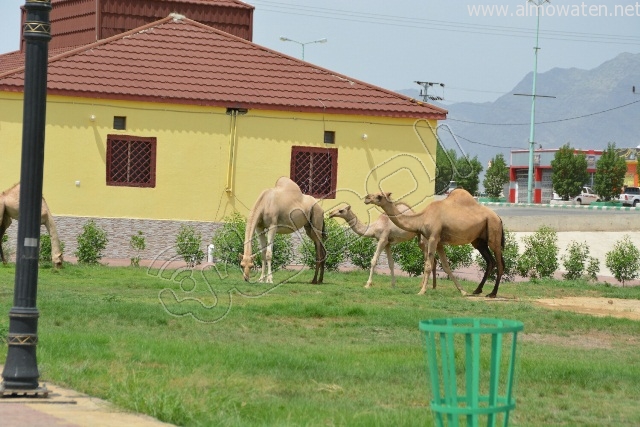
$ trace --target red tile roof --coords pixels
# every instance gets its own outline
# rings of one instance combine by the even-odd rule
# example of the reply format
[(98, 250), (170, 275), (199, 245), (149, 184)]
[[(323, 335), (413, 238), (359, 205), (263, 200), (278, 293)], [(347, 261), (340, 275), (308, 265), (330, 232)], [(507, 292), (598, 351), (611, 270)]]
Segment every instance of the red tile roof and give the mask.
[[(446, 119), (446, 110), (410, 98), (348, 77), (266, 48), (178, 15), (173, 15), (134, 30), (50, 57), (48, 69), (48, 93), (88, 98), (103, 98), (254, 109), (415, 118)], [(21, 92), (23, 88), (24, 66), (17, 70), (0, 72), (0, 90)], [(0, 64), (5, 64), (5, 57), (15, 62), (15, 53), (0, 56)], [(0, 70), (8, 70), (5, 66), (0, 65)]]

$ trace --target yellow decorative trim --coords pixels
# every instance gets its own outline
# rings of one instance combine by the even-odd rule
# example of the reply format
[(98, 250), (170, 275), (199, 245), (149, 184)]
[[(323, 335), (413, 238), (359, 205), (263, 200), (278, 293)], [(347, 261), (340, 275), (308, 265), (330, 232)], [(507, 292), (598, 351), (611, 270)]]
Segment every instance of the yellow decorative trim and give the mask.
[(7, 339), (8, 345), (30, 345), (35, 346), (38, 342), (38, 336), (35, 334), (26, 334), (22, 335), (18, 334), (13, 334), (9, 333)]
[(51, 29), (51, 25), (47, 23), (37, 22), (28, 22), (24, 24), (24, 28), (23, 32), (26, 33), (39, 33), (50, 34)]

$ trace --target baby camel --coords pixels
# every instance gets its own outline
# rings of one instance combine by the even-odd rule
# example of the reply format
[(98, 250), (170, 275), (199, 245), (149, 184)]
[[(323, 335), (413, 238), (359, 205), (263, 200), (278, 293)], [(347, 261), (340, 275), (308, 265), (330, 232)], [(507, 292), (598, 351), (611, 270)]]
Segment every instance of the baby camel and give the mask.
[[(365, 199), (365, 203), (380, 206), (393, 222), (399, 227), (408, 231), (420, 233), (427, 241), (428, 250), (425, 254), (425, 266), (420, 295), (426, 291), (426, 284), (436, 251), (441, 258), (443, 268), (462, 294), (466, 294), (451, 272), (448, 261), (444, 256), (443, 245), (461, 245), (471, 243), (480, 253), (486, 261), (487, 267), (483, 277), (473, 294), (480, 294), (490, 272), (497, 264), (497, 276), (494, 288), (487, 296), (495, 299), (504, 269), (503, 251), (505, 242), (504, 231), (501, 218), (492, 210), (481, 205), (464, 189), (456, 189), (444, 200), (433, 201), (422, 212), (415, 214), (404, 214), (391, 199), (391, 193), (368, 194)], [(489, 250), (495, 254), (495, 259)], [(432, 262), (427, 262), (427, 258)]]
[(271, 263), (272, 259), (274, 239), (276, 234), (290, 234), (302, 228), (315, 244), (316, 260), (314, 277), (311, 283), (316, 284), (322, 283), (326, 257), (326, 250), (322, 241), (326, 238), (324, 219), (324, 212), (316, 199), (309, 195), (303, 194), (297, 184), (287, 177), (280, 177), (276, 182), (275, 187), (266, 189), (260, 194), (251, 211), (247, 221), (244, 242), (244, 253), (239, 255), (245, 281), (249, 281), (249, 277), (255, 255), (252, 251), (252, 239), (255, 232), (258, 236), (262, 258), (262, 268), (259, 282), (273, 283)]
[[(386, 214), (382, 214), (374, 223), (367, 225), (361, 222), (353, 212), (350, 205), (346, 204), (345, 206), (336, 208), (330, 212), (329, 217), (332, 218), (336, 217), (344, 219), (354, 232), (363, 237), (374, 238), (378, 241), (375, 253), (371, 261), (371, 265), (369, 278), (364, 288), (370, 288), (373, 284), (372, 279), (379, 257), (383, 249), (386, 253), (391, 275), (392, 287), (395, 287), (394, 262), (391, 250), (391, 246), (417, 237), (419, 234), (401, 229), (392, 222)], [(408, 205), (397, 203), (399, 209), (404, 212), (413, 213)], [(424, 239), (419, 239), (419, 246), (425, 253), (426, 249), (426, 244)], [(433, 282), (433, 288), (436, 284), (435, 271), (434, 267), (433, 272), (434, 277)]]
[[(13, 220), (19, 220), (19, 214), (20, 184), (18, 183), (0, 194), (0, 242), (6, 231), (11, 224)], [(52, 247), (52, 261), (56, 269), (61, 268), (63, 264), (63, 256), (55, 222), (46, 202), (42, 197), (41, 218), (41, 222), (46, 228), (49, 233)], [(0, 243), (0, 257), (3, 263), (7, 262)]]

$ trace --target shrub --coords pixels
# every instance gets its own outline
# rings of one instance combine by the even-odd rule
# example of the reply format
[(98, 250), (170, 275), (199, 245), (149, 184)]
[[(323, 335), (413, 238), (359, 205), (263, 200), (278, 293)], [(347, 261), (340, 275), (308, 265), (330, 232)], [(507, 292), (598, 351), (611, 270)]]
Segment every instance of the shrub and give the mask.
[(139, 267), (140, 259), (140, 254), (146, 247), (146, 241), (142, 231), (138, 231), (137, 235), (132, 235), (129, 243), (131, 248), (135, 251), (135, 255), (130, 258), (131, 266), (135, 267)]
[(377, 240), (370, 238), (360, 236), (353, 232), (350, 232), (349, 241), (347, 248), (347, 256), (354, 265), (364, 270), (370, 269), (372, 260), (377, 248)]
[(103, 256), (103, 250), (105, 249), (108, 242), (107, 233), (100, 226), (96, 224), (94, 220), (89, 220), (84, 224), (82, 232), (77, 237), (77, 250), (73, 254), (77, 257), (78, 263), (85, 264), (98, 264)]
[(589, 249), (586, 242), (578, 243), (574, 241), (569, 244), (566, 252), (561, 258), (566, 271), (563, 275), (564, 278), (568, 280), (576, 280), (581, 278), (586, 275), (590, 278), (597, 278), (597, 273), (599, 270), (599, 261), (595, 258), (589, 256)]
[[(225, 217), (223, 225), (217, 229), (213, 236), (212, 242), (214, 245), (214, 257), (219, 261), (231, 265), (239, 265), (238, 258), (238, 254), (243, 254), (244, 250), (244, 239), (246, 227), (246, 219), (238, 213), (233, 213), (230, 217)], [(291, 263), (293, 259), (293, 244), (291, 239), (291, 235), (277, 234), (275, 235), (272, 259), (272, 270), (275, 271), (285, 267)], [(262, 261), (257, 237), (253, 235), (252, 246), (252, 253), (257, 254), (254, 263), (259, 266)]]
[(201, 263), (205, 256), (204, 252), (200, 248), (202, 240), (201, 233), (196, 230), (193, 226), (182, 224), (176, 238), (176, 252), (186, 262), (188, 267), (193, 267), (196, 265)]
[(629, 235), (625, 235), (622, 240), (615, 243), (613, 250), (605, 254), (605, 265), (613, 274), (616, 279), (624, 285), (626, 281), (635, 279), (639, 276), (640, 264), (640, 251), (631, 241)]
[[(474, 249), (471, 244), (461, 245), (453, 246), (445, 245), (444, 248), (445, 253), (449, 262), (450, 267), (452, 271), (465, 267), (470, 267), (473, 263), (473, 255)], [(436, 253), (436, 258), (439, 259), (439, 258)]]
[(421, 276), (424, 271), (424, 255), (417, 243), (417, 238), (396, 244), (392, 248), (392, 254), (396, 263), (400, 266), (401, 270), (412, 276)]
[(6, 260), (9, 261), (11, 257), (13, 254), (13, 249), (9, 244), (9, 239), (7, 234), (2, 235), (2, 240), (0, 243), (2, 246), (2, 250)]
[[(329, 218), (325, 220), (326, 238), (324, 242), (327, 254), (325, 265), (325, 269), (329, 271), (337, 271), (341, 263), (345, 261), (345, 256), (350, 238), (349, 239), (350, 227), (342, 227), (334, 218)], [(315, 269), (315, 245), (308, 236), (305, 236), (300, 247), (302, 264)]]
[[(503, 249), (504, 268), (502, 280), (507, 281), (513, 281), (518, 274), (517, 267), (519, 256), (519, 248), (517, 240), (514, 233), (506, 229), (504, 230), (505, 240), (505, 245)], [(483, 257), (478, 253), (476, 256), (476, 263), (483, 272), (486, 270), (487, 266)], [(497, 269), (495, 269), (489, 274), (488, 279), (495, 280), (497, 276)]]
[(588, 280), (598, 281), (597, 275), (600, 271), (600, 261), (595, 257), (590, 257), (589, 260), (586, 271), (587, 275)]
[[(411, 276), (421, 276), (424, 272), (424, 256), (422, 250), (417, 243), (417, 238), (394, 245), (392, 251), (396, 262), (400, 265), (401, 269)], [(444, 250), (450, 265), (451, 271), (472, 265), (474, 248), (470, 244), (454, 246), (445, 245)], [(436, 253), (436, 260), (440, 259)]]
[[(52, 263), (52, 251), (51, 240), (50, 235), (46, 234), (41, 234), (40, 238), (39, 259), (39, 263), (42, 264), (48, 265)], [(61, 241), (60, 243), (61, 249), (64, 254), (64, 242)]]
[(550, 227), (544, 226), (533, 234), (523, 238), (524, 247), (524, 251), (517, 264), (517, 269), (519, 274), (524, 277), (534, 278), (550, 278), (558, 268), (558, 260), (557, 260), (559, 249), (557, 243), (557, 232)]

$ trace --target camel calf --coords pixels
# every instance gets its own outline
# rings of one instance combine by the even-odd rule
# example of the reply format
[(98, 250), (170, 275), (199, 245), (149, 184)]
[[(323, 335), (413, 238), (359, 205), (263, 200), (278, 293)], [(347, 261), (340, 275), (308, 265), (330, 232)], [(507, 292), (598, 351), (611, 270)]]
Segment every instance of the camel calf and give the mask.
[[(19, 183), (0, 194), (0, 242), (6, 231), (11, 224), (13, 220), (19, 220), (19, 203), (20, 185)], [(62, 267), (63, 261), (63, 257), (55, 223), (52, 215), (44, 198), (42, 198), (41, 219), (41, 225), (45, 225), (51, 239), (52, 251), (52, 262), (56, 268)], [(0, 256), (3, 263), (7, 262), (0, 243)]]

